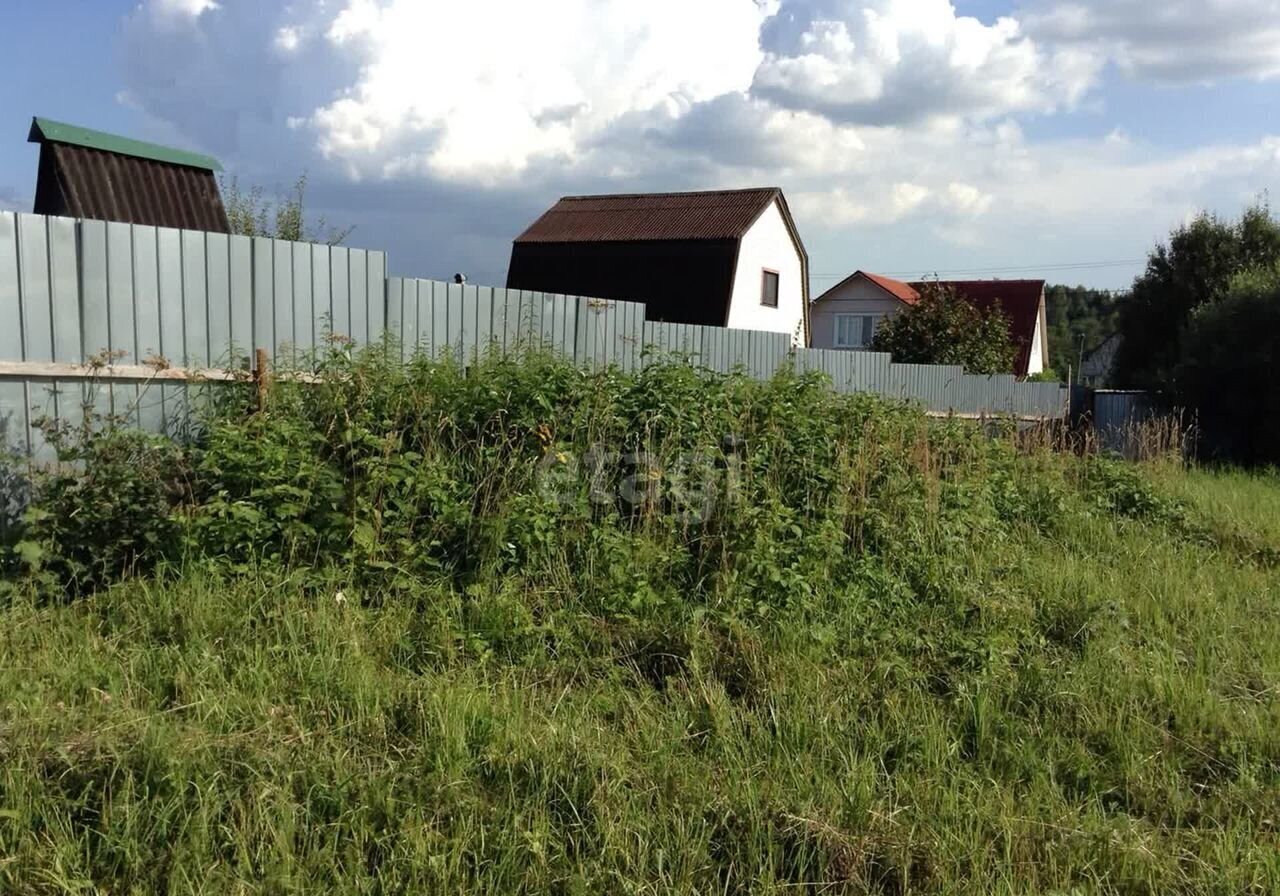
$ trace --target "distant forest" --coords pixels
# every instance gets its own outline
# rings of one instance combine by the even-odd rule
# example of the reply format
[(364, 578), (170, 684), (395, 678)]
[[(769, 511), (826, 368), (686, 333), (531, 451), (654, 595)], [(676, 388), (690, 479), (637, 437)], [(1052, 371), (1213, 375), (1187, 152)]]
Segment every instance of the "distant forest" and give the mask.
[(1082, 338), (1085, 356), (1118, 330), (1117, 311), (1123, 294), (1115, 291), (1093, 289), (1082, 286), (1048, 285), (1046, 289), (1046, 306), (1049, 330), (1050, 367), (1065, 379), (1069, 371), (1079, 369)]

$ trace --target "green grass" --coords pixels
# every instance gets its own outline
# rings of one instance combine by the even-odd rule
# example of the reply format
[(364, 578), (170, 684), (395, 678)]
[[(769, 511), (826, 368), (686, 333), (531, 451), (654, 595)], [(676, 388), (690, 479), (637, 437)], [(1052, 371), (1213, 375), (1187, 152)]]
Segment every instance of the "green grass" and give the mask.
[[(820, 510), (830, 488), (809, 494), (807, 512), (772, 509), (823, 552), (784, 557), (758, 573), (744, 541), (729, 542), (714, 572), (692, 577), (687, 537), (653, 521), (637, 527), (615, 519), (563, 519), (515, 564), (493, 557), (456, 571), (392, 572), (350, 556), (337, 563), (210, 562), (190, 554), (167, 572), (117, 584), (75, 601), (51, 601), (38, 582), (17, 587), (0, 614), (0, 893), (197, 893), (1274, 893), (1280, 890), (1280, 571), (1257, 546), (1278, 547), (1274, 478), (1157, 468), (1142, 472), (1045, 455), (1024, 458), (958, 430), (928, 431), (879, 411), (837, 439), (855, 449), (831, 459), (870, 501), (838, 518)], [(767, 489), (734, 519), (738, 537), (791, 532), (759, 508), (780, 497)], [(511, 508), (485, 516), (485, 525), (538, 518)], [(470, 533), (465, 550), (486, 554)]]

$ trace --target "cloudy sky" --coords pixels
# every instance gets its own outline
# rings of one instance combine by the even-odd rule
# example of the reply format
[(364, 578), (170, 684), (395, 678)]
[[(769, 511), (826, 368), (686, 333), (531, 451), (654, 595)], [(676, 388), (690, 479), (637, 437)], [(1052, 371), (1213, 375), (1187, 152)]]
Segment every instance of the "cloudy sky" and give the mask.
[(389, 250), (392, 273), (443, 278), (461, 269), (477, 283), (502, 283), (513, 236), (563, 194), (775, 185), (785, 188), (809, 249), (818, 292), (855, 268), (898, 274), (1031, 276), (1110, 287), (1126, 286), (1153, 242), (1199, 208), (1231, 214), (1280, 183), (1280, 0), (557, 0), (171, 0), (10, 2), (2, 42), (9, 72), (0, 85), (0, 207), (29, 209), (38, 151), (24, 142), (30, 115), (37, 114), (212, 153), (243, 182), (284, 189), (304, 169), (311, 177), (313, 201), (333, 223), (357, 226), (349, 244)]

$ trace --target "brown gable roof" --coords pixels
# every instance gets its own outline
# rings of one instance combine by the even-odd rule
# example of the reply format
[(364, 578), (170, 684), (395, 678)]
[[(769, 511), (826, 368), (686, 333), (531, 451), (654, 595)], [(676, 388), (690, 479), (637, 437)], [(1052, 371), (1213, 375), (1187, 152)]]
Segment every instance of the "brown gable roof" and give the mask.
[(227, 233), (231, 229), (214, 174), (219, 164), (207, 157), (38, 118), (33, 121), (28, 141), (41, 144), (34, 213)]
[(1032, 346), (1044, 296), (1045, 280), (984, 280), (980, 281), (929, 281), (910, 284), (914, 289), (921, 290), (931, 285), (952, 288), (965, 301), (984, 312), (998, 306), (1010, 323), (1010, 334), (1018, 348), (1013, 372), (1019, 376), (1026, 376), (1029, 370)]
[[(684, 243), (704, 247), (713, 242), (738, 243), (768, 209), (776, 203), (800, 259), (804, 339), (807, 345), (810, 329), (809, 258), (781, 188), (775, 187), (730, 190), (660, 193), (643, 193), (563, 197), (513, 241), (513, 266), (519, 258), (522, 246), (570, 246), (575, 244)], [(724, 311), (716, 319), (727, 318), (729, 295), (723, 296)], [(733, 246), (735, 269), (738, 247)], [(513, 283), (509, 271), (508, 286)]]
[(779, 188), (758, 188), (744, 190), (563, 197), (517, 238), (516, 243), (551, 243), (722, 240), (739, 240), (769, 207), (783, 196)]

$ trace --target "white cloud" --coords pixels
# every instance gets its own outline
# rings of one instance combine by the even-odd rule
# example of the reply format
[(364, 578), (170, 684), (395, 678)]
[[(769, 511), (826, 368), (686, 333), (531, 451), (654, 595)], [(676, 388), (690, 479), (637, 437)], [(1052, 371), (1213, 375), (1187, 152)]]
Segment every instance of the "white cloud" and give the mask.
[(283, 53), (288, 54), (295, 52), (299, 48), (301, 41), (301, 34), (300, 29), (294, 26), (282, 26), (277, 30), (274, 43), (277, 49)]
[(1089, 0), (1033, 0), (1025, 14), (1028, 33), (1060, 45), (1071, 45), (1094, 56), (1113, 60), (1128, 74), (1139, 79), (1165, 83), (1212, 82), (1235, 77), (1271, 78), (1280, 75), (1280, 2), (1276, 0)]
[[(961, 16), (944, 0), (650, 0), (549, 0), (541, 5), (483, 0), (452, 4), (397, 0), (295, 0), (279, 7), (224, 0), (213, 16), (207, 0), (150, 0), (126, 21), (124, 61), (128, 102), (237, 168), (256, 164), (268, 189), (309, 168), (316, 199), (338, 203), (333, 220), (357, 220), (363, 241), (389, 249), (402, 265), (440, 264), (404, 272), (442, 275), (465, 269), (479, 281), (501, 281), (510, 238), (557, 194), (778, 184), (786, 189), (817, 269), (957, 265), (950, 250), (984, 261), (1084, 260), (1141, 251), (1191, 208), (1213, 204), (1233, 212), (1259, 190), (1280, 183), (1277, 141), (1257, 140), (1170, 153), (1127, 134), (1119, 121), (1112, 135), (1084, 140), (1028, 138), (1022, 123), (1085, 101), (1106, 59), (1119, 60), (1138, 76), (1139, 47), (1186, 45), (1185, 55), (1229, 56), (1229, 45), (1206, 23), (1199, 50), (1177, 21), (1148, 16), (1169, 35), (1164, 45), (1098, 1), (1076, 0), (1051, 19), (1045, 6), (987, 22)], [(184, 28), (157, 25), (158, 9), (186, 8)]]
[(191, 19), (196, 19), (206, 12), (218, 9), (220, 4), (214, 0), (152, 0), (151, 7), (155, 14), (162, 18), (167, 17)]
[(1045, 111), (1076, 103), (1095, 80), (1101, 63), (1094, 56), (1076, 51), (1048, 53), (1023, 34), (1018, 20), (1004, 16), (989, 24), (957, 14), (949, 0), (849, 0), (832, 4), (792, 0), (781, 7), (788, 26), (771, 29), (769, 51), (755, 78), (755, 90), (787, 106), (814, 110), (840, 120), (877, 124), (901, 124), (932, 117), (988, 118), (1019, 111)]
[(699, 103), (748, 88), (761, 57), (756, 38), (768, 10), (749, 0), (651, 0), (640, 6), (629, 0), (554, 0), (529, 5), (480, 0), (462, 4), (426, 4), (411, 0), (352, 0), (334, 18), (326, 33), (336, 49), (357, 55), (363, 65), (358, 79), (339, 98), (315, 111), (313, 118), (322, 151), (362, 174), (418, 174), (493, 182), (515, 176), (536, 159), (572, 160), (585, 144), (631, 113), (648, 113), (677, 119)]

